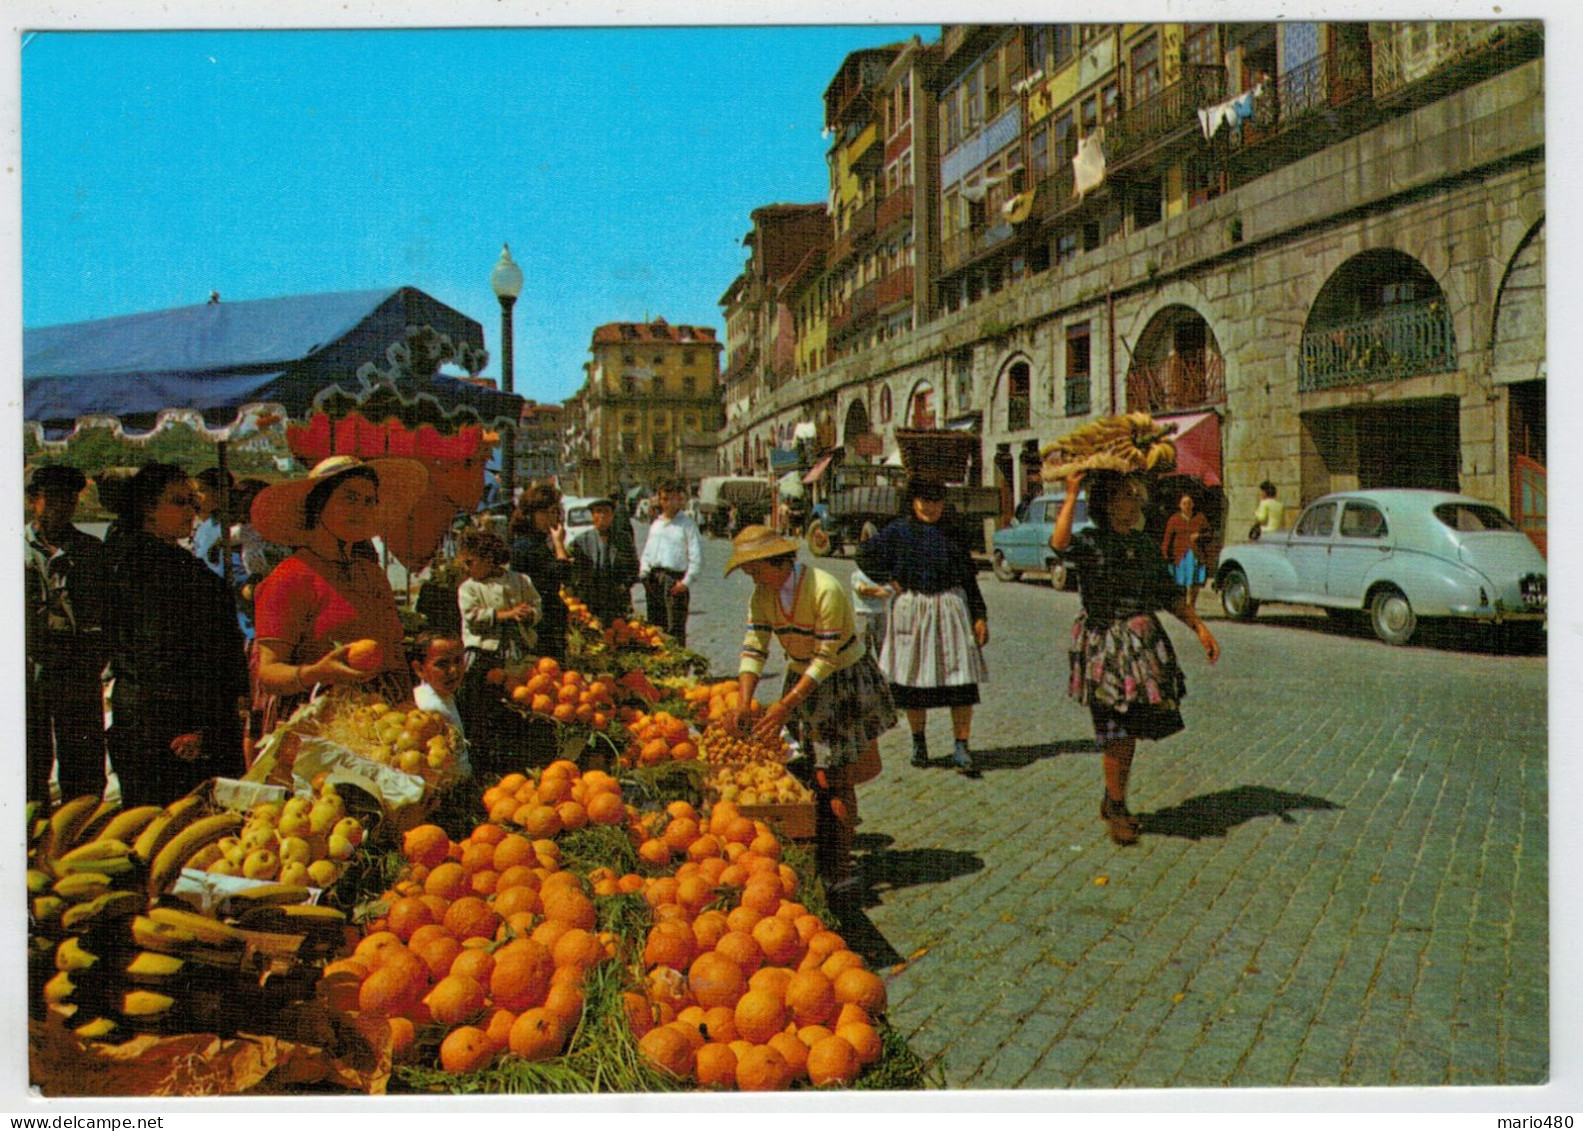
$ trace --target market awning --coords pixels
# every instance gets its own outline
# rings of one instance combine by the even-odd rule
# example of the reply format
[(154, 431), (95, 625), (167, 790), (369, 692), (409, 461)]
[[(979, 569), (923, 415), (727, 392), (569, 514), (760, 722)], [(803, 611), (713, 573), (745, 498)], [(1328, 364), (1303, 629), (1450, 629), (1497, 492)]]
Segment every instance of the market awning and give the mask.
[(1177, 427), (1173, 440), (1176, 452), (1175, 473), (1197, 478), (1207, 486), (1219, 486), (1222, 482), (1221, 443), (1218, 413), (1212, 412), (1175, 416), (1156, 416), (1158, 423), (1174, 423)]
[(833, 454), (827, 454), (819, 459), (802, 479), (803, 484), (814, 484), (819, 480), (833, 459)]
[[(202, 305), (24, 330), (24, 420), (56, 435), (72, 430), (80, 420), (115, 421), (127, 429), (149, 431), (169, 412), (182, 412), (216, 439), (228, 438), (262, 405), (277, 408), (292, 420), (305, 421), (321, 410), (336, 418), (356, 411), (369, 420), (396, 419), (411, 429), (424, 425), (516, 423), (522, 400), (486, 384), (436, 373), (443, 362), (477, 373), (485, 362), (481, 324), (412, 287), (385, 290), (306, 295)], [(388, 372), (410, 372), (409, 379), (385, 379)]]

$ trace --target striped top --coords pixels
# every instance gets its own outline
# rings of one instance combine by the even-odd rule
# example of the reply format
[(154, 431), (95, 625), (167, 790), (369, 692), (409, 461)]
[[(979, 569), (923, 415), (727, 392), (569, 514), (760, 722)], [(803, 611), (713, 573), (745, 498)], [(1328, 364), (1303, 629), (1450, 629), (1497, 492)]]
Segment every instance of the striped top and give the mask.
[(795, 597), (789, 616), (783, 611), (776, 590), (756, 585), (750, 602), (748, 627), (741, 653), (739, 672), (761, 673), (768, 656), (771, 635), (779, 639), (788, 661), (788, 675), (807, 675), (819, 682), (859, 661), (866, 651), (857, 629), (853, 608), (843, 584), (830, 573), (800, 565)]

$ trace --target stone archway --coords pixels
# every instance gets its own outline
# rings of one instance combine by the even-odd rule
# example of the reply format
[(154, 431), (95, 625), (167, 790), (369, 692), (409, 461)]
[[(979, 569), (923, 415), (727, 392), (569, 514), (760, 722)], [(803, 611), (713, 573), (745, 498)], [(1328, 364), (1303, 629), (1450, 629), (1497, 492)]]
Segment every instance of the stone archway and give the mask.
[(1302, 334), (1298, 388), (1306, 392), (1453, 371), (1458, 367), (1455, 330), (1446, 298), (1435, 278), (1418, 260), (1396, 249), (1384, 248), (1364, 252), (1343, 263), (1328, 279), (1313, 302)]
[(903, 418), (904, 426), (911, 429), (935, 428), (939, 426), (938, 406), (936, 400), (936, 391), (931, 381), (921, 379), (913, 388), (908, 398), (906, 411)]
[(1032, 427), (1033, 390), (1033, 369), (1031, 360), (1026, 354), (1019, 352), (1007, 358), (1002, 364), (998, 373), (991, 399), (994, 413), (1003, 423), (1005, 430), (1009, 432), (1024, 431)]
[(1193, 307), (1176, 302), (1160, 310), (1149, 320), (1133, 352), (1126, 379), (1126, 402), (1129, 410), (1148, 412), (1153, 415), (1202, 409), (1223, 404), (1226, 400), (1225, 365), (1218, 341), (1204, 317)]

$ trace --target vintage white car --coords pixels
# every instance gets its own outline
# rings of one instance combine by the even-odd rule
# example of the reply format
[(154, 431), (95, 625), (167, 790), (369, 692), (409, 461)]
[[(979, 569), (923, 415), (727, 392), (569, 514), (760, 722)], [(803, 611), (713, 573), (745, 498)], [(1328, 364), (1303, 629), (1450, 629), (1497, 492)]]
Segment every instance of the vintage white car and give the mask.
[(1470, 618), (1494, 622), (1543, 622), (1546, 614), (1547, 568), (1543, 555), (1497, 506), (1460, 494), (1418, 489), (1346, 491), (1324, 496), (1305, 508), (1292, 528), (1247, 544), (1227, 546), (1220, 554), (1215, 582), (1227, 615), (1239, 619), (1252, 619), (1263, 602), (1317, 605), (1342, 616), (1366, 613), (1378, 638), (1390, 644), (1403, 644), (1413, 637), (1420, 617)]

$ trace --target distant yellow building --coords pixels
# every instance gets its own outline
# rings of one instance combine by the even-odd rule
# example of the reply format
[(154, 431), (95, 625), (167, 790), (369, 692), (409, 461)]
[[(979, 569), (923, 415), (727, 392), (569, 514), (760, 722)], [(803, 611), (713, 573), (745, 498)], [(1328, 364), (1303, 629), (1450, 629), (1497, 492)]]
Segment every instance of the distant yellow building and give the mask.
[[(592, 359), (585, 364), (586, 384), (576, 399), (584, 418), (568, 421), (569, 448), (575, 458), (578, 489), (602, 492), (639, 485), (650, 486), (662, 475), (678, 475), (690, 480), (712, 472), (716, 434), (723, 423), (719, 387), (720, 344), (712, 327), (673, 325), (659, 318), (647, 323), (612, 322), (596, 328), (590, 347)], [(703, 450), (709, 453), (708, 467), (698, 467)]]

